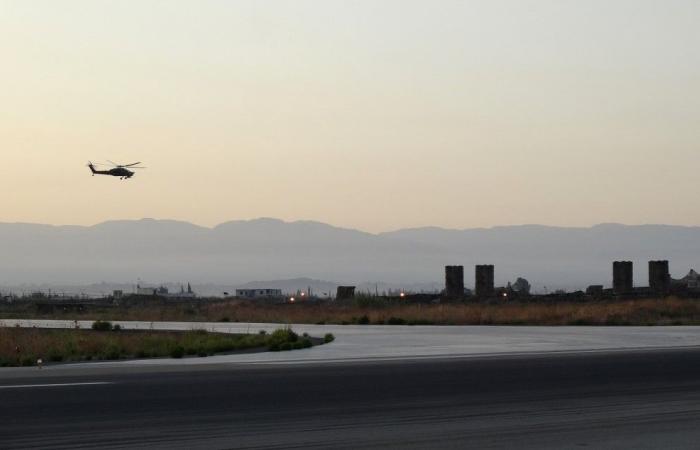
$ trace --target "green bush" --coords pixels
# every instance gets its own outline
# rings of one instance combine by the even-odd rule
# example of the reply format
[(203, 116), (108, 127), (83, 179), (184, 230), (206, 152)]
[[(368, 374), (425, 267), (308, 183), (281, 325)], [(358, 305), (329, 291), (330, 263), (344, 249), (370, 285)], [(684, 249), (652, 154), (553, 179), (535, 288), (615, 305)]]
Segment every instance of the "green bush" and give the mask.
[(119, 324), (115, 324), (112, 326), (112, 330), (114, 331), (118, 331), (117, 332), (122, 330), (122, 328)]
[(28, 357), (23, 357), (21, 360), (21, 365), (26, 367), (35, 365), (36, 361), (36, 359), (26, 356)]
[(406, 324), (406, 321), (404, 319), (395, 317), (391, 317), (387, 320), (387, 324), (392, 325), (402, 325)]
[(313, 346), (312, 341), (308, 338), (304, 338), (300, 341), (302, 348), (309, 348)]
[(279, 344), (296, 342), (298, 339), (298, 335), (289, 328), (281, 329), (276, 330), (270, 335), (269, 340), (270, 343), (275, 343)]
[(183, 346), (179, 345), (177, 345), (171, 350), (170, 355), (173, 358), (178, 358), (178, 359), (183, 357), (185, 353), (185, 350)]
[(290, 342), (285, 342), (279, 345), (279, 349), (282, 351), (287, 351), (292, 350), (292, 343)]
[(331, 333), (326, 333), (324, 337), (324, 343), (328, 343), (333, 342), (335, 338), (333, 334)]
[(370, 320), (368, 316), (366, 315), (364, 315), (359, 318), (358, 317), (357, 323), (361, 325), (366, 325), (370, 324)]
[(107, 321), (98, 320), (94, 322), (93, 321), (92, 328), (93, 330), (98, 331), (111, 331), (113, 327), (112, 326), (111, 322)]
[(104, 359), (111, 360), (116, 360), (121, 358), (121, 353), (122, 355), (121, 349), (115, 344), (109, 344), (106, 348), (103, 354), (104, 358)]

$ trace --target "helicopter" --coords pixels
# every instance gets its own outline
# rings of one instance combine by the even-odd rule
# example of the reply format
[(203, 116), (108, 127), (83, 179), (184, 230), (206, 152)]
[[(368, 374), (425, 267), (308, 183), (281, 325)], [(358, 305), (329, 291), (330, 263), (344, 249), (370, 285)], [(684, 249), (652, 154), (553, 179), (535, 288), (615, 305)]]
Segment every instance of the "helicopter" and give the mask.
[(108, 170), (98, 170), (94, 167), (97, 165), (89, 161), (87, 165), (90, 169), (93, 175), (107, 175), (119, 177), (123, 180), (131, 178), (135, 173), (129, 169), (144, 169), (145, 167), (138, 166), (139, 162), (124, 165), (115, 163), (111, 161), (107, 161), (114, 167)]

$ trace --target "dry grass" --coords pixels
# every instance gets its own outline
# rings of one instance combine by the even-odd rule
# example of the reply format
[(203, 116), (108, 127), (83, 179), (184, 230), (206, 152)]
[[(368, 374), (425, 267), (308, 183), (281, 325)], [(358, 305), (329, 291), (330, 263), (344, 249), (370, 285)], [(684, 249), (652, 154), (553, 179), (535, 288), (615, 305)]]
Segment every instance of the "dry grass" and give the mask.
[(190, 355), (207, 356), (217, 353), (254, 348), (262, 348), (272, 344), (274, 335), (260, 334), (240, 335), (213, 333), (202, 331), (179, 332), (135, 331), (102, 331), (67, 329), (0, 328), (0, 366), (34, 365), (39, 358), (46, 362), (98, 360), (110, 360), (128, 358), (162, 357), (166, 356), (179, 357)]
[[(84, 313), (55, 313), (41, 317), (66, 319), (143, 320), (260, 322), (283, 323), (320, 323), (335, 324), (370, 323), (464, 325), (669, 325), (700, 324), (700, 300), (671, 298), (608, 302), (479, 304), (475, 303), (447, 304), (373, 304), (359, 301), (351, 304), (297, 304), (269, 305), (246, 301), (224, 301), (213, 303), (204, 303), (198, 306), (146, 306), (95, 310)], [(20, 314), (2, 314), (6, 317), (40, 317), (30, 311)]]

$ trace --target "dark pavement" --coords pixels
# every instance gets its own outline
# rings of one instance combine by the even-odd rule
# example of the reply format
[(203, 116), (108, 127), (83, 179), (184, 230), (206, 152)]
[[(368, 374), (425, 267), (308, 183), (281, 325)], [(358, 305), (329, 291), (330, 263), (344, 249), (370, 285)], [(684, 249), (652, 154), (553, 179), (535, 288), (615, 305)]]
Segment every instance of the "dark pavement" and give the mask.
[[(193, 367), (48, 370), (0, 370), (0, 448), (84, 448), (107, 447), (144, 448), (350, 448), (386, 447), (406, 448), (697, 448), (700, 444), (700, 349), (605, 353), (590, 353), (507, 357), (302, 365), (224, 365)], [(99, 382), (111, 384), (69, 385), (38, 387), (34, 385)]]

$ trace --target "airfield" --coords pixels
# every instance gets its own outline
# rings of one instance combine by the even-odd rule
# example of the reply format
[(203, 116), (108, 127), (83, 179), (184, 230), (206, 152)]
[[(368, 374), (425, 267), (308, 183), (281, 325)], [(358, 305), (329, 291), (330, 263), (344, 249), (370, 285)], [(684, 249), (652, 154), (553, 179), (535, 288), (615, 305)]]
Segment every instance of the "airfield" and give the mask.
[[(700, 437), (700, 331), (695, 327), (529, 327), (292, 325), (293, 330), (317, 336), (333, 332), (336, 341), (307, 350), (229, 355), (199, 358), (140, 360), (50, 365), (43, 367), (0, 369), (0, 436), (4, 448), (48, 447), (55, 448), (356, 448), (361, 447), (416, 448), (581, 448), (586, 446), (612, 448), (692, 448)], [(154, 322), (118, 322), (125, 328), (172, 330), (203, 329), (236, 333), (278, 329), (280, 324)], [(74, 321), (4, 320), (3, 326), (74, 327)], [(80, 327), (89, 327), (90, 322), (77, 322)]]

